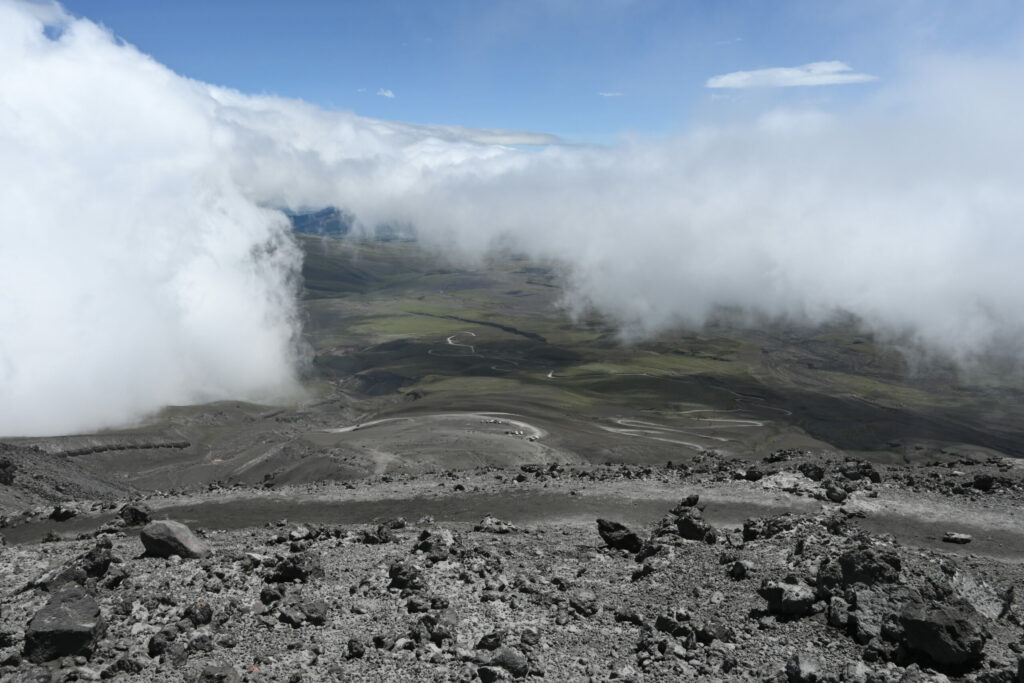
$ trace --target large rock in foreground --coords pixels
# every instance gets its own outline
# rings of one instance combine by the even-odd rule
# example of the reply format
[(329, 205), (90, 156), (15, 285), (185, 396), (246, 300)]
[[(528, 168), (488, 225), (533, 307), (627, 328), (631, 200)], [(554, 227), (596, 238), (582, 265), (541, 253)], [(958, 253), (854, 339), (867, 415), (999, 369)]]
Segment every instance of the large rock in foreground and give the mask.
[(933, 662), (941, 667), (964, 667), (977, 663), (982, 657), (984, 647), (988, 637), (982, 618), (970, 605), (926, 604), (916, 601), (907, 605), (900, 614), (900, 622), (904, 630), (904, 642), (909, 650), (925, 655)]
[(80, 587), (75, 586), (64, 589), (54, 596), (34, 615), (26, 629), (24, 655), (32, 662), (39, 663), (71, 655), (89, 655), (105, 628), (98, 604)]
[(178, 555), (183, 558), (203, 558), (212, 554), (212, 549), (207, 543), (198, 537), (185, 525), (178, 522), (167, 520), (160, 520), (148, 524), (140, 531), (140, 539), (149, 555), (160, 557), (168, 557), (172, 555)]

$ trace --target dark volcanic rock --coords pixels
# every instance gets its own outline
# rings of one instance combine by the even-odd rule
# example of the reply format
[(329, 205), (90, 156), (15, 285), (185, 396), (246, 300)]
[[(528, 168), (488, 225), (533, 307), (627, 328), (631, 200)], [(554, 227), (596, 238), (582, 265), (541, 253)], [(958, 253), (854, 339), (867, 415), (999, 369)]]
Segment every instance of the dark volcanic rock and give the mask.
[(599, 534), (608, 546), (618, 549), (623, 549), (633, 553), (639, 552), (643, 546), (643, 542), (641, 538), (624, 525), (618, 522), (611, 521), (604, 519), (598, 519), (597, 522)]
[(324, 576), (324, 571), (319, 556), (309, 551), (305, 551), (288, 556), (279, 562), (265, 580), (275, 583), (282, 583), (295, 581), (306, 582), (314, 578), (320, 578)]
[(689, 508), (703, 508), (704, 506), (699, 504), (699, 494), (691, 494), (684, 498), (671, 510), (671, 514), (679, 516), (686, 514)]
[(71, 508), (65, 507), (62, 505), (56, 505), (50, 513), (49, 518), (55, 521), (62, 522), (77, 516), (77, 511)]
[(350, 659), (357, 659), (362, 658), (365, 654), (365, 647), (361, 641), (353, 638), (348, 640), (346, 648), (346, 657)]
[(856, 481), (863, 479), (867, 479), (873, 483), (881, 483), (881, 475), (870, 463), (855, 461), (848, 461), (840, 467), (840, 473), (847, 479)]
[(191, 621), (194, 626), (200, 626), (208, 624), (212, 621), (213, 613), (212, 607), (204, 600), (200, 600), (193, 603), (187, 607), (184, 613), (184, 617)]
[(691, 507), (686, 510), (684, 514), (679, 517), (676, 522), (678, 533), (683, 539), (704, 541), (710, 544), (714, 544), (717, 540), (717, 533), (713, 526), (708, 523), (703, 517), (699, 509), (695, 507)]
[(100, 676), (102, 678), (115, 678), (122, 674), (130, 675), (139, 674), (146, 668), (146, 664), (142, 657), (127, 655), (118, 658), (111, 666), (104, 669)]
[(820, 464), (809, 462), (800, 464), (797, 469), (805, 476), (813, 481), (821, 481), (825, 475), (825, 470)]
[(498, 667), (486, 666), (482, 666), (477, 669), (477, 676), (482, 683), (492, 683), (503, 679), (507, 679), (507, 674), (504, 674), (502, 669)]
[(489, 663), (490, 667), (501, 667), (516, 677), (519, 678), (526, 676), (529, 671), (529, 663), (525, 655), (516, 649), (508, 647), (502, 647), (496, 650)]
[(973, 488), (980, 491), (986, 492), (991, 490), (995, 481), (993, 476), (985, 473), (975, 474), (972, 483)]
[(413, 550), (424, 553), (431, 564), (447, 560), (454, 552), (459, 541), (452, 532), (446, 529), (437, 529), (435, 530), (423, 530), (419, 536)]
[(514, 532), (518, 530), (516, 526), (510, 523), (493, 517), (488, 515), (478, 524), (474, 526), (474, 531), (478, 532), (498, 534), (505, 534)]
[(979, 662), (988, 636), (981, 616), (971, 607), (965, 603), (950, 605), (935, 604), (929, 605), (919, 601), (913, 601), (905, 606), (898, 617), (903, 629), (904, 645), (912, 652), (923, 655), (938, 666), (959, 668)]
[(161, 520), (150, 523), (144, 527), (140, 533), (140, 539), (149, 555), (160, 557), (168, 557), (172, 555), (178, 555), (183, 558), (203, 558), (208, 556), (212, 553), (212, 549), (206, 542), (199, 538), (185, 525), (178, 522), (167, 520)]
[(390, 527), (382, 524), (377, 526), (374, 531), (364, 531), (360, 534), (359, 541), (365, 544), (374, 545), (389, 543), (394, 541), (395, 537)]
[(85, 573), (89, 577), (100, 578), (105, 575), (114, 559), (109, 547), (97, 543), (96, 546), (80, 557), (78, 559), (77, 564)]
[(848, 495), (844, 488), (833, 482), (831, 482), (826, 485), (826, 490), (825, 494), (827, 499), (833, 502), (840, 503), (846, 501)]
[(13, 462), (7, 458), (0, 458), (0, 484), (5, 485), (12, 485), (14, 482), (14, 475), (17, 468)]
[(748, 541), (771, 538), (786, 531), (793, 529), (796, 525), (797, 521), (796, 517), (787, 513), (779, 516), (764, 518), (748, 518), (743, 525), (743, 540)]
[(380, 634), (373, 636), (372, 641), (374, 645), (377, 649), (390, 650), (395, 646), (397, 639), (393, 634), (387, 633), (383, 634)]
[(265, 605), (270, 605), (283, 599), (284, 593), (282, 588), (268, 586), (261, 589), (260, 596), (260, 601)]
[(736, 631), (730, 626), (720, 621), (713, 621), (711, 623), (696, 629), (695, 634), (697, 641), (708, 645), (717, 640), (727, 643), (735, 642), (736, 638)]
[[(43, 588), (52, 593), (64, 585), (69, 584), (83, 585), (91, 578), (101, 579), (105, 576), (115, 558), (109, 549), (109, 543), (99, 542), (94, 548), (63, 565), (51, 570), (32, 583), (34, 586)], [(116, 585), (120, 581), (115, 579), (112, 583)]]
[(664, 632), (674, 636), (683, 634), (689, 631), (689, 628), (681, 629), (681, 625), (674, 615), (668, 614), (662, 614), (657, 617), (655, 621), (654, 628), (658, 631)]
[(614, 618), (616, 622), (627, 622), (639, 626), (644, 623), (644, 619), (642, 615), (632, 608), (624, 607), (620, 607), (614, 611)]
[(502, 644), (504, 637), (502, 632), (491, 632), (481, 637), (476, 645), (476, 649), (491, 650), (497, 650)]
[(860, 583), (870, 586), (879, 583), (893, 583), (898, 580), (902, 565), (899, 556), (891, 551), (869, 548), (860, 548), (845, 552), (839, 558), (839, 564), (842, 574), (842, 580), (845, 585)]
[(180, 667), (184, 665), (188, 660), (189, 656), (189, 651), (186, 645), (181, 642), (173, 642), (168, 646), (164, 655), (163, 659), (175, 666)]
[(755, 482), (761, 480), (765, 476), (764, 472), (758, 469), (754, 468), (750, 468), (745, 471), (744, 475), (744, 479), (748, 481)]
[(846, 628), (849, 622), (849, 604), (841, 597), (836, 596), (831, 598), (826, 613), (826, 620), (831, 626), (842, 629)]
[(389, 568), (388, 574), (390, 579), (389, 587), (412, 591), (421, 589), (423, 586), (423, 577), (420, 568), (410, 563), (401, 561), (396, 561)]
[(424, 596), (416, 595), (412, 595), (408, 600), (406, 604), (408, 613), (425, 613), (430, 611), (430, 600)]
[(278, 617), (281, 622), (296, 628), (300, 627), (305, 622), (305, 616), (297, 605), (285, 605), (280, 607)]
[(766, 579), (758, 590), (758, 594), (767, 601), (767, 609), (769, 613), (796, 617), (803, 616), (810, 613), (815, 599), (814, 593), (807, 586), (800, 584), (780, 583)]
[(806, 652), (796, 654), (791, 657), (786, 664), (786, 674), (788, 683), (815, 683), (819, 680), (821, 673), (821, 666), (819, 661), (812, 655)]
[(30, 661), (38, 663), (69, 655), (90, 654), (96, 642), (106, 629), (97, 602), (81, 588), (74, 586), (61, 591), (33, 616), (25, 632), (24, 654)]
[(570, 597), (569, 603), (572, 609), (582, 616), (587, 617), (595, 615), (600, 609), (600, 604), (596, 595), (593, 591), (587, 590), (580, 590), (573, 593)]
[(858, 644), (865, 645), (877, 639), (882, 635), (883, 625), (893, 609), (884, 595), (879, 592), (867, 589), (860, 589), (849, 592), (854, 602), (854, 609), (847, 611), (847, 628), (849, 633)]
[(178, 635), (178, 626), (170, 625), (163, 628), (152, 636), (147, 643), (147, 649), (150, 657), (156, 657), (166, 652), (171, 644), (175, 641)]
[(127, 526), (141, 526), (147, 524), (151, 521), (151, 510), (145, 505), (133, 503), (128, 503), (121, 507), (118, 513)]
[(730, 567), (729, 574), (734, 580), (741, 580), (747, 577), (754, 568), (753, 563), (747, 560), (735, 561)]
[(321, 626), (325, 624), (327, 619), (329, 608), (328, 604), (322, 600), (307, 600), (299, 603), (299, 608), (305, 616), (305, 620), (312, 625)]

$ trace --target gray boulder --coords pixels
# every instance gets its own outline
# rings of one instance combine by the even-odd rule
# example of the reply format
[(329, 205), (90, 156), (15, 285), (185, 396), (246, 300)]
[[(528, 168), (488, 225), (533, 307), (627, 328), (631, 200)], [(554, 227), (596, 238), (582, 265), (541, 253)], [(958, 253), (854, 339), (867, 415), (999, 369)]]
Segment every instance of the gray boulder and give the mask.
[(529, 663), (525, 655), (516, 649), (508, 647), (500, 647), (494, 653), (489, 662), (489, 666), (494, 667), (500, 667), (517, 678), (525, 677), (529, 671)]
[(79, 586), (69, 586), (52, 597), (30, 620), (25, 633), (24, 655), (32, 662), (39, 663), (70, 655), (89, 655), (106, 627), (96, 601)]
[(843, 584), (847, 586), (859, 583), (870, 586), (880, 583), (895, 583), (899, 578), (902, 567), (901, 560), (895, 552), (883, 549), (867, 548), (860, 548), (844, 552), (838, 559)]
[(827, 609), (826, 618), (830, 626), (843, 629), (847, 627), (849, 619), (849, 604), (842, 598), (837, 596), (833, 596), (830, 601)]
[(119, 509), (118, 514), (127, 526), (141, 526), (147, 524), (151, 521), (151, 511), (147, 506), (137, 503), (127, 503)]
[(148, 524), (140, 531), (140, 539), (149, 555), (159, 557), (168, 557), (172, 555), (177, 555), (183, 558), (203, 558), (212, 554), (212, 549), (206, 542), (195, 535), (186, 525), (170, 520), (160, 520)]
[(854, 609), (848, 611), (847, 626), (850, 635), (858, 644), (865, 645), (882, 636), (883, 626), (887, 618), (892, 613), (892, 608), (884, 594), (875, 591), (864, 589), (860, 589), (849, 592), (854, 601)]
[(815, 594), (810, 588), (803, 584), (780, 583), (766, 579), (757, 593), (767, 601), (767, 609), (769, 613), (793, 617), (799, 617), (811, 613), (815, 599)]
[(848, 497), (846, 490), (834, 483), (830, 482), (826, 487), (825, 494), (828, 500), (837, 503), (843, 503)]
[(928, 604), (914, 600), (905, 606), (898, 617), (904, 632), (904, 645), (909, 651), (925, 656), (940, 667), (963, 667), (980, 662), (985, 644), (989, 636), (984, 626), (982, 617), (966, 603), (954, 604)]

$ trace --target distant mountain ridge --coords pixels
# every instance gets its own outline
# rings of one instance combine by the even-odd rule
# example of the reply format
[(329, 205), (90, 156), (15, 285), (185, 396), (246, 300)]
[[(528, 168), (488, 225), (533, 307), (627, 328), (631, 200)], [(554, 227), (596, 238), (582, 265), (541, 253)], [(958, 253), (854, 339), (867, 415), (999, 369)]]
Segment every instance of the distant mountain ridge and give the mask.
[[(321, 236), (338, 237), (346, 236), (354, 231), (356, 224), (356, 217), (346, 210), (335, 207), (329, 207), (308, 213), (283, 210), (290, 220), (294, 232)], [(372, 239), (379, 242), (407, 241), (416, 241), (416, 231), (409, 225), (385, 223), (374, 226), (372, 233)]]
[(355, 218), (352, 214), (334, 207), (328, 207), (314, 212), (298, 212), (284, 211), (291, 221), (292, 227), (295, 232), (306, 234), (337, 236), (348, 235), (353, 226)]

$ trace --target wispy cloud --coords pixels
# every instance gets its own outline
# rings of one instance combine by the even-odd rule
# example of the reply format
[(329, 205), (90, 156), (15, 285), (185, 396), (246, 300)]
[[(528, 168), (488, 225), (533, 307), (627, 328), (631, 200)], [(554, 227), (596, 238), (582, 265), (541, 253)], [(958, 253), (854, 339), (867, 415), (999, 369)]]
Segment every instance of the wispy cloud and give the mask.
[(391, 89), (380, 88), (376, 94), (383, 97), (390, 99), (394, 99), (395, 95)]
[(862, 83), (877, 80), (876, 76), (856, 72), (846, 63), (839, 61), (824, 61), (810, 63), (795, 67), (780, 67), (728, 73), (711, 77), (706, 83), (706, 87), (711, 88), (797, 87)]
[(618, 92), (598, 92), (599, 96), (607, 98), (611, 98), (622, 97), (624, 93)]
[(482, 145), (501, 145), (506, 146), (517, 145), (540, 146), (561, 144), (562, 140), (557, 136), (542, 132), (476, 128), (453, 126), (402, 124), (406, 130), (416, 130), (430, 136), (452, 143), (470, 142)]

